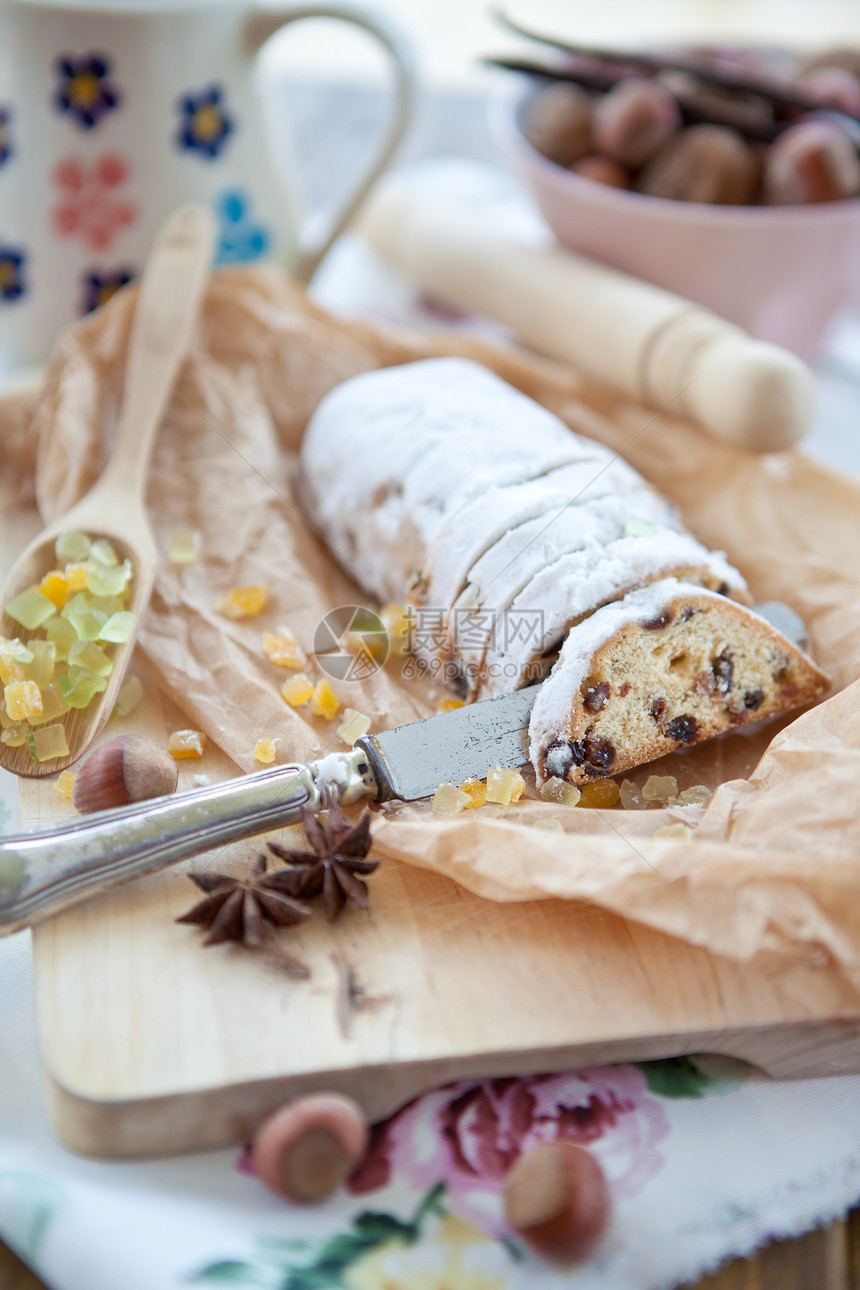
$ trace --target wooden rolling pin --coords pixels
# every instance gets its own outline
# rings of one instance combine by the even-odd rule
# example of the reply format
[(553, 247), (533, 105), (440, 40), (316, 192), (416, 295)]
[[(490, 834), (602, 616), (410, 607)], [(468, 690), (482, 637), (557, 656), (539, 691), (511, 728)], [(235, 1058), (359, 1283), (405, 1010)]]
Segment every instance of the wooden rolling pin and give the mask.
[(815, 382), (812, 372), (799, 358), (779, 346), (759, 341), (701, 306), (555, 245), (531, 246), (495, 231), (474, 213), (442, 198), (428, 200), (427, 191), (395, 175), (379, 185), (358, 221), (358, 230), (381, 256), (441, 303), (471, 313), (485, 315), (508, 325), (526, 346), (572, 366), (615, 391), (690, 418), (723, 440), (752, 451), (770, 452), (788, 448), (808, 430), (815, 412)]

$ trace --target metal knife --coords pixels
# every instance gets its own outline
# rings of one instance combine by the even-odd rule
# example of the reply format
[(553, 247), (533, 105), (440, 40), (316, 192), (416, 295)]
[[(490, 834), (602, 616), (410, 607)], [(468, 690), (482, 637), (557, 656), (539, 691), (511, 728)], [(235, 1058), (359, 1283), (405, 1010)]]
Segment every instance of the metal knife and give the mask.
[(485, 777), (489, 767), (514, 768), (528, 762), (528, 723), (537, 685), (359, 739), (352, 751), (331, 753), (306, 765), (285, 765), (214, 785), (89, 816), (43, 831), (0, 838), (0, 935), (9, 934), (115, 884), (164, 867), (196, 853), (298, 821), (302, 807), (316, 814), (332, 801), (347, 805), (362, 800), (417, 800), (432, 795), (441, 782), (459, 783), (472, 776)]

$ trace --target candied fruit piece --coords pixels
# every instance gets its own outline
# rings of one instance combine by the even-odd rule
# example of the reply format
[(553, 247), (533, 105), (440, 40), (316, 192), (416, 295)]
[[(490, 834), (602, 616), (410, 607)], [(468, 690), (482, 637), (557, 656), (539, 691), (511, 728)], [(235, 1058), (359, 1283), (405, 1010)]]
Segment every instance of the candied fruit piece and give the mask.
[(651, 775), (646, 781), (642, 789), (642, 797), (649, 802), (663, 802), (670, 801), (677, 797), (678, 792), (677, 779), (672, 776), (665, 776)]
[(35, 587), (29, 587), (13, 598), (5, 607), (5, 613), (15, 621), (28, 630), (34, 630), (45, 622), (56, 613), (56, 606), (51, 600)]
[(410, 613), (401, 603), (392, 602), (385, 605), (379, 612), (379, 617), (385, 628), (388, 638), (388, 646), (390, 654), (395, 657), (401, 657), (409, 653), (409, 641), (412, 621)]
[(623, 808), (629, 810), (635, 810), (648, 809), (648, 803), (644, 798), (639, 788), (633, 781), (626, 779), (622, 783), (620, 789), (620, 801)]
[(168, 561), (173, 564), (182, 565), (189, 565), (196, 562), (199, 555), (201, 539), (201, 533), (197, 530), (181, 528), (172, 531), (168, 555)]
[(469, 795), (450, 782), (443, 782), (437, 787), (432, 800), (432, 807), (433, 813), (441, 815), (456, 815), (472, 804)]
[(22, 665), (25, 679), (33, 681), (41, 688), (48, 686), (53, 679), (56, 653), (54, 644), (45, 640), (34, 639), (29, 642), (33, 657), (31, 661)]
[(109, 675), (113, 668), (113, 662), (91, 639), (78, 642), (69, 649), (68, 662), (71, 667), (81, 668), (98, 676), (103, 677)]
[(136, 707), (143, 695), (143, 686), (138, 676), (134, 674), (128, 674), (122, 684), (120, 688), (116, 706), (116, 711), (119, 716), (126, 716)]
[(95, 564), (90, 565), (87, 561), (70, 563), (65, 566), (65, 574), (70, 594), (86, 590), (88, 571), (96, 568)]
[(257, 740), (254, 747), (254, 758), (262, 764), (267, 765), (271, 764), (275, 761), (276, 755), (276, 750), (275, 741), (270, 738), (265, 737)]
[(108, 567), (91, 561), (87, 566), (86, 575), (86, 588), (96, 597), (121, 595), (126, 589), (131, 579), (133, 570), (130, 561), (125, 560), (122, 564), (114, 567)]
[(106, 616), (98, 611), (87, 609), (79, 612), (75, 612), (68, 615), (68, 621), (73, 628), (79, 641), (94, 641), (98, 636), (106, 620)]
[(63, 697), (56, 682), (40, 689), (42, 701), (42, 713), (30, 716), (29, 723), (33, 726), (41, 725), (54, 720), (68, 712), (70, 706)]
[(258, 615), (266, 605), (268, 597), (267, 589), (261, 585), (250, 585), (242, 587), (233, 587), (216, 603), (216, 607), (225, 617), (235, 620)]
[(74, 530), (68, 530), (58, 535), (55, 544), (55, 552), (57, 561), (63, 563), (86, 560), (90, 547), (90, 539), (84, 534)]
[(450, 712), (466, 706), (463, 701), (452, 698), (442, 698), (437, 701), (436, 708), (436, 713), (441, 714)]
[(68, 650), (79, 638), (72, 624), (64, 617), (57, 616), (48, 620), (45, 626), (46, 638), (55, 646), (55, 661), (65, 661), (68, 656)]
[(14, 722), (27, 720), (32, 716), (38, 716), (42, 711), (42, 697), (38, 686), (34, 681), (25, 680), (18, 682), (13, 682), (4, 686), (4, 700), (8, 717)]
[(135, 614), (129, 611), (120, 611), (111, 615), (102, 626), (96, 639), (110, 643), (123, 643), (127, 642), (133, 630), (135, 622)]
[(299, 644), (293, 632), (288, 627), (279, 627), (276, 632), (264, 632), (262, 636), (263, 649), (267, 658), (276, 665), (290, 670), (299, 671), (306, 665), (307, 658), (305, 653)]
[(344, 709), (342, 721), (337, 731), (338, 737), (348, 746), (353, 747), (358, 738), (366, 734), (370, 728), (371, 722), (370, 718), (354, 709), (348, 707)]
[(46, 574), (39, 585), (38, 590), (54, 604), (56, 609), (62, 609), (68, 594), (68, 582), (64, 574), (57, 570), (53, 570)]
[(322, 717), (329, 721), (333, 719), (340, 707), (340, 703), (327, 678), (323, 678), (315, 686), (310, 700), (311, 710), (315, 716)]
[(675, 823), (657, 828), (652, 835), (653, 839), (672, 841), (685, 843), (690, 841), (692, 836), (692, 830), (687, 826), (681, 823)]
[(525, 789), (525, 782), (519, 771), (512, 769), (491, 768), (488, 772), (486, 782), (486, 803), (509, 805), (517, 802)]
[(608, 778), (590, 782), (582, 786), (579, 806), (592, 809), (609, 808), (615, 806), (620, 797), (619, 787), (614, 779)]
[(62, 696), (71, 707), (82, 709), (88, 706), (95, 694), (103, 692), (106, 688), (107, 683), (104, 677), (99, 676), (82, 668), (73, 667), (68, 673), (58, 677), (57, 684)]
[(487, 799), (487, 783), (476, 777), (468, 779), (459, 785), (460, 791), (466, 793), (470, 800), (465, 809), (470, 809), (480, 807), (484, 805)]
[(0, 644), (0, 681), (5, 685), (27, 679), (22, 664), (15, 659), (11, 653), (6, 651)]
[(202, 732), (189, 729), (172, 732), (168, 737), (168, 751), (175, 760), (194, 759), (202, 758), (205, 750), (206, 738)]
[(296, 707), (310, 700), (314, 692), (313, 684), (304, 673), (297, 673), (282, 684), (280, 688), (281, 695), (290, 706)]
[(4, 727), (0, 733), (0, 742), (9, 747), (20, 747), (25, 744), (28, 731), (26, 725), (22, 724), (18, 725), (11, 725)]
[(118, 566), (120, 562), (118, 554), (110, 541), (104, 538), (93, 540), (89, 548), (88, 559), (106, 567), (113, 567)]
[(55, 790), (62, 796), (71, 801), (73, 797), (74, 784), (76, 779), (76, 773), (67, 769), (59, 774), (55, 783)]
[(696, 785), (688, 788), (679, 794), (673, 805), (685, 806), (689, 805), (706, 806), (710, 800), (713, 791), (704, 785)]
[(563, 834), (565, 831), (561, 822), (554, 816), (549, 818), (540, 818), (533, 823), (532, 828)]
[(48, 726), (44, 726), (28, 733), (27, 743), (31, 753), (37, 761), (43, 762), (70, 755), (64, 727), (61, 723)]
[(551, 777), (541, 786), (540, 795), (543, 800), (572, 807), (578, 806), (581, 795), (579, 788), (558, 777)]

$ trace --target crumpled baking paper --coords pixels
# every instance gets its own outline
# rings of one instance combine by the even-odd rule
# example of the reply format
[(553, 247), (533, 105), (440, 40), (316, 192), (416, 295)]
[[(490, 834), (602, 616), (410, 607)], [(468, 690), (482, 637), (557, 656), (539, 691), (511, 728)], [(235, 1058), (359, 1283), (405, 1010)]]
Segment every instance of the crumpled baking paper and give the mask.
[[(860, 575), (860, 485), (814, 463), (797, 450), (761, 458), (722, 444), (686, 422), (611, 396), (567, 370), (457, 334), (418, 335), (373, 322), (336, 319), (315, 306), (278, 270), (269, 267), (216, 272), (155, 451), (147, 488), (148, 511), (163, 559), (138, 646), (161, 687), (245, 772), (254, 769), (253, 746), (262, 735), (277, 738), (278, 761), (304, 761), (341, 746), (333, 724), (286, 705), (278, 690), (287, 675), (264, 657), (260, 633), (287, 624), (311, 654), (317, 625), (331, 609), (367, 600), (305, 521), (294, 485), (295, 454), (310, 413), (329, 388), (360, 371), (448, 352), (473, 356), (563, 417), (572, 427), (614, 448), (677, 503), (695, 536), (726, 553), (746, 576), (756, 600), (784, 599), (808, 624), (813, 656), (834, 678), (833, 696), (798, 717), (736, 733), (661, 760), (629, 776), (641, 784), (654, 771), (676, 775), (681, 788), (703, 782), (717, 790), (707, 808), (604, 812), (551, 806), (532, 796), (511, 808), (487, 807), (445, 821), (432, 815), (428, 804), (389, 804), (378, 812), (373, 832), (378, 852), (444, 873), (477, 894), (493, 900), (581, 899), (731, 957), (831, 964), (845, 982), (860, 986)], [(92, 484), (106, 464), (116, 424), (135, 289), (131, 287), (61, 337), (39, 396), (0, 404), (0, 428), (7, 493), (20, 503), (34, 497), (45, 522), (60, 514)], [(342, 703), (369, 715), (376, 731), (432, 714), (441, 691), (428, 681), (401, 676), (403, 660), (395, 659), (364, 681), (333, 682)], [(258, 617), (231, 622), (215, 606), (228, 588), (255, 583), (268, 587), (269, 603)], [(201, 557), (188, 567), (166, 562), (171, 533), (181, 527), (202, 533)], [(689, 843), (653, 839), (655, 828), (680, 819), (695, 827)], [(531, 827), (547, 817), (561, 821), (565, 835)], [(452, 459), (452, 477), (469, 471), (469, 460)]]

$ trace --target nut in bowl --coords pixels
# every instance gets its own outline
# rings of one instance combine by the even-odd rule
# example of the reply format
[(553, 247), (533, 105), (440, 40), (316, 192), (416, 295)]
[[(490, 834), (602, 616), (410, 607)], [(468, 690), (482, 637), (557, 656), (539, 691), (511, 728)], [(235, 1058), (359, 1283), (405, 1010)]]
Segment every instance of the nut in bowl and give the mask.
[[(533, 123), (541, 95), (564, 85), (519, 76), (501, 85), (490, 101), (490, 123), (497, 143), (533, 196), (545, 220), (561, 244), (705, 306), (763, 340), (786, 346), (808, 361), (816, 356), (829, 325), (841, 309), (857, 300), (860, 275), (860, 196), (794, 205), (740, 205), (755, 193), (756, 175), (743, 173), (726, 145), (735, 133), (725, 129), (711, 139), (704, 136), (718, 128), (704, 124), (685, 128), (673, 141), (658, 142), (672, 124), (654, 94), (653, 133), (659, 146), (639, 175), (648, 174), (649, 192), (625, 188), (625, 142), (608, 109), (608, 95), (598, 102), (601, 112), (592, 111), (592, 132), (601, 131), (605, 148), (561, 165), (537, 149), (527, 133), (544, 147)], [(651, 194), (671, 191), (679, 170), (689, 189), (680, 199)], [(694, 152), (709, 153), (692, 192)]]

